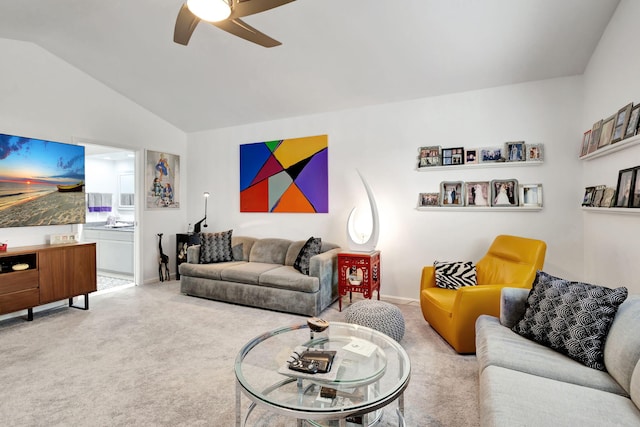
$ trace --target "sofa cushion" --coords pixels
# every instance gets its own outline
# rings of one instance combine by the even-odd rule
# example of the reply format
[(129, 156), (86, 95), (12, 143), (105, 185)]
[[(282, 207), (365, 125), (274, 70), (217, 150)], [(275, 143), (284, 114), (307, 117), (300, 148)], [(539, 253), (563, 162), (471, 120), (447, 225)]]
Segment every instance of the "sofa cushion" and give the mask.
[(244, 243), (240, 243), (233, 246), (232, 247), (232, 256), (234, 261), (240, 261), (244, 260)]
[(209, 263), (224, 262), (233, 261), (232, 248), (231, 242), (232, 238), (232, 230), (213, 233), (200, 233), (200, 263), (204, 264)]
[(476, 268), (473, 262), (445, 262), (435, 261), (434, 264), (436, 286), (441, 288), (450, 289), (457, 289), (466, 286), (477, 286)]
[(488, 366), (480, 376), (480, 391), (479, 395), (480, 411), (480, 425), (485, 426), (507, 427), (518, 426), (526, 427), (553, 426), (579, 426), (583, 427), (620, 426), (629, 426), (640, 425), (640, 412), (629, 398), (599, 390), (528, 374), (495, 366)]
[(516, 333), (554, 349), (594, 369), (605, 370), (604, 359), (604, 346), (607, 334), (612, 323), (619, 305), (626, 299), (628, 292), (624, 287), (613, 289), (600, 286), (564, 280), (540, 271), (538, 271), (528, 298), (524, 317), (512, 328)]
[(480, 373), (489, 366), (498, 366), (534, 375), (618, 394), (627, 397), (628, 393), (606, 372), (592, 369), (558, 352), (519, 335), (501, 324), (495, 316), (481, 315), (476, 322), (476, 353)]
[(266, 286), (303, 292), (317, 292), (319, 289), (319, 278), (305, 275), (302, 274), (291, 266), (281, 266), (262, 273), (259, 278), (259, 284)]
[(204, 264), (182, 263), (179, 266), (179, 271), (181, 275), (208, 279), (221, 280), (221, 273), (224, 269), (242, 264), (246, 264), (246, 262), (240, 261), (231, 261), (233, 262), (228, 262)]
[(271, 264), (277, 264), (284, 265), (286, 254), (288, 249), (292, 242), (286, 239), (272, 238), (264, 238), (256, 241), (252, 246), (249, 258), (249, 262), (255, 262)]
[(303, 246), (300, 250), (298, 255), (293, 265), (294, 268), (300, 272), (305, 275), (309, 275), (309, 263), (311, 257), (319, 254), (322, 245), (321, 238), (310, 237)]
[(270, 270), (280, 267), (282, 265), (256, 262), (250, 262), (248, 263), (240, 263), (235, 266), (231, 266), (220, 271), (220, 279), (222, 280), (250, 284), (259, 284), (259, 278), (261, 274)]

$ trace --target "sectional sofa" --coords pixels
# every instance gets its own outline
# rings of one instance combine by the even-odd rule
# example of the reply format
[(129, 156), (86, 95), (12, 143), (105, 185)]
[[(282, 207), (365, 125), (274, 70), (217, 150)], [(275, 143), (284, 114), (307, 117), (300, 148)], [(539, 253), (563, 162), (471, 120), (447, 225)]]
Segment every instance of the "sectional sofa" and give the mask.
[(529, 290), (525, 289), (505, 288), (502, 293), (500, 318), (484, 315), (478, 318), (476, 324), (476, 352), (479, 365), (480, 387), (479, 401), (481, 426), (536, 426), (640, 426), (640, 310), (640, 295), (630, 295), (619, 307), (608, 333), (604, 346), (604, 363), (606, 370), (593, 369), (548, 347), (518, 335), (510, 329), (523, 317)]
[(293, 267), (306, 241), (294, 241), (278, 238), (258, 238), (243, 236), (232, 236), (231, 241), (233, 256), (233, 261), (200, 264), (200, 245), (190, 246), (187, 250), (187, 262), (180, 264), (179, 269), (181, 284), (181, 292), (188, 295), (267, 309), (311, 316), (317, 316), (338, 298), (337, 281), (337, 254), (341, 249), (335, 244), (322, 241), (319, 254), (309, 257), (307, 276)]

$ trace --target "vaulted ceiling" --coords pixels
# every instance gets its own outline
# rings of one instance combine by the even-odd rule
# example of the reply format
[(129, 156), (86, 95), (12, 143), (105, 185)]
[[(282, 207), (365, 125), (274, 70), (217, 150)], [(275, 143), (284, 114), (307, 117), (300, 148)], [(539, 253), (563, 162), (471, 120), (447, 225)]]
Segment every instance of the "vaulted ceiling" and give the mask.
[(187, 47), (173, 42), (174, 23), (183, 0), (0, 0), (0, 37), (33, 42), (186, 132), (190, 132), (392, 102), (584, 73), (583, 72), (619, 1), (605, 0), (301, 0), (246, 18), (246, 22), (283, 43), (279, 46), (267, 49), (240, 39), (203, 22), (198, 25)]

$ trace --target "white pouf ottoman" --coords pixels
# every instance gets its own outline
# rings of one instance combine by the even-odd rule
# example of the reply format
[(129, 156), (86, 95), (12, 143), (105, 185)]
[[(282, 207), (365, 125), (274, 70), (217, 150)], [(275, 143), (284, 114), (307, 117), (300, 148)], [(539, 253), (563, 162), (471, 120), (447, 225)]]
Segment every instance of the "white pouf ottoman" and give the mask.
[(345, 310), (345, 318), (346, 322), (356, 324), (374, 329), (387, 335), (399, 342), (404, 335), (405, 329), (405, 325), (404, 318), (399, 308), (392, 304), (386, 302), (375, 300), (366, 299), (354, 303)]

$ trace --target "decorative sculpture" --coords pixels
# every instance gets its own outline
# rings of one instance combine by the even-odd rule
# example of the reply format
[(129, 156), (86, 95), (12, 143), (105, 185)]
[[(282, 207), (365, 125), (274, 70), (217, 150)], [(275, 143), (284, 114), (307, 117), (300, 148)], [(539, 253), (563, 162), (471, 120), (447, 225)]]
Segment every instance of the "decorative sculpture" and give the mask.
[(362, 181), (368, 197), (372, 218), (372, 222), (371, 231), (367, 240), (365, 240), (363, 235), (357, 235), (355, 228), (355, 215), (356, 207), (353, 208), (349, 216), (347, 224), (347, 231), (348, 245), (351, 250), (358, 252), (370, 252), (374, 251), (378, 241), (379, 233), (379, 220), (376, 202), (371, 189), (366, 181), (360, 172), (356, 170)]
[[(169, 257), (163, 252), (162, 243), (162, 239), (163, 233), (158, 233), (157, 235), (159, 239), (158, 245), (159, 253), (158, 259), (159, 269), (159, 279), (162, 283), (165, 279), (169, 281), (170, 279), (170, 273), (168, 264), (169, 262)], [(163, 273), (163, 268), (164, 270), (164, 276)]]

